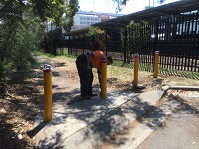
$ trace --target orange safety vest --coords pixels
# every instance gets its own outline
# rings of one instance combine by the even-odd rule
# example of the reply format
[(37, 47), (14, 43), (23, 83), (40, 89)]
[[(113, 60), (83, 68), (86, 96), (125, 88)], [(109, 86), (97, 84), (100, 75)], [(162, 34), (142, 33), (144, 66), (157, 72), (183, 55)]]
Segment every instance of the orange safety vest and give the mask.
[(98, 71), (99, 70), (101, 69), (102, 60), (104, 57), (104, 55), (102, 51), (100, 50), (95, 50), (97, 51), (93, 51), (94, 57), (92, 60), (93, 66), (95, 69), (96, 67)]

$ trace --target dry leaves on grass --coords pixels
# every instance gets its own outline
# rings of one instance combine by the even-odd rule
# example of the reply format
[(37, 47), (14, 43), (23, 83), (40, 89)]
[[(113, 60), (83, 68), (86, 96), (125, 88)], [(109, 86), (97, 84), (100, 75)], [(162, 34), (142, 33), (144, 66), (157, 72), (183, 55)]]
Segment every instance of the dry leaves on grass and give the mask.
[[(138, 73), (138, 83), (144, 86), (145, 86), (144, 92), (148, 91), (161, 89), (162, 86), (170, 86), (174, 85), (189, 86), (199, 86), (199, 80), (195, 80), (181, 77), (173, 76), (167, 76), (159, 74), (157, 78), (153, 78), (153, 73), (150, 72), (140, 71)], [(130, 83), (131, 85), (134, 78), (134, 74), (133, 69), (128, 68), (109, 65), (107, 71), (107, 75), (108, 87), (119, 90), (130, 90), (131, 88)], [(55, 57), (51, 59), (50, 59), (52, 64), (55, 65), (52, 67), (54, 67), (61, 72), (63, 72), (64, 71), (67, 76), (68, 77), (72, 80), (76, 82), (79, 82), (79, 78), (76, 67), (75, 63), (75, 59), (73, 59), (62, 57)], [(97, 72), (96, 69), (93, 69), (94, 77), (94, 79), (93, 84), (99, 83), (98, 82)]]

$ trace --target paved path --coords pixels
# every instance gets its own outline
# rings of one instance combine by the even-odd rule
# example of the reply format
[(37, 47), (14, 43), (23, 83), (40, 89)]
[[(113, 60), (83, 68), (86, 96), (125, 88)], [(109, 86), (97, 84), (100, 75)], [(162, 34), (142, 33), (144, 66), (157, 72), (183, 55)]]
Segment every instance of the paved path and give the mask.
[[(146, 142), (140, 147), (140, 143), (150, 138), (150, 134), (159, 126), (163, 125), (165, 120), (182, 104), (178, 101), (169, 101), (159, 108), (153, 108), (157, 104), (167, 88), (163, 90), (158, 90), (139, 94), (130, 92), (108, 90), (107, 98), (103, 99), (98, 96), (93, 98), (90, 100), (81, 100), (79, 93), (79, 83), (74, 83), (70, 81), (60, 79), (59, 75), (65, 75), (58, 73), (55, 68), (53, 71), (53, 122), (43, 122), (42, 114), (39, 114), (36, 118), (36, 125), (32, 132), (33, 136), (35, 136), (37, 143), (37, 148), (53, 148), (76, 149), (88, 148), (93, 149), (99, 148), (102, 149), (111, 148), (115, 149), (116, 148), (121, 149), (134, 148), (138, 147), (138, 149), (148, 147), (148, 145), (158, 148), (161, 144), (149, 144), (150, 141)], [(162, 138), (161, 133), (156, 135), (155, 139)], [(170, 131), (175, 131), (175, 129), (167, 129)], [(156, 141), (151, 138), (152, 142)]]
[(130, 92), (121, 92), (108, 89), (107, 98), (103, 99), (98, 96), (93, 98), (90, 100), (81, 100), (79, 93), (79, 83), (74, 83), (66, 79), (62, 80), (59, 76), (65, 74), (61, 74), (53, 67), (53, 76), (52, 80), (53, 84), (53, 121), (49, 123), (43, 122), (42, 114), (39, 114), (36, 120), (36, 126), (33, 131), (37, 141), (37, 146), (40, 148), (44, 148), (48, 147), (53, 148), (57, 147), (62, 148), (81, 148), (82, 145), (86, 146), (89, 148), (94, 148), (102, 140), (108, 137), (121, 129), (133, 121), (138, 117), (142, 115), (146, 110), (151, 108), (150, 105), (156, 104), (162, 95), (164, 91), (155, 91), (148, 93), (139, 94)]

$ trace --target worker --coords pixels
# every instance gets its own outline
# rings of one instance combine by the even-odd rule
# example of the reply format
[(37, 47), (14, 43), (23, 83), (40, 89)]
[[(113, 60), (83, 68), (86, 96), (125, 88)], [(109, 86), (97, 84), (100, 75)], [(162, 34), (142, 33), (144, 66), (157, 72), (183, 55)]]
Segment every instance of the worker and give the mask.
[(80, 83), (81, 97), (84, 99), (92, 99), (90, 98), (98, 95), (94, 93), (93, 94), (92, 85), (94, 76), (93, 75), (92, 68), (96, 68), (97, 70), (100, 87), (101, 89), (101, 78), (102, 74), (101, 70), (102, 62), (103, 59), (106, 59), (108, 65), (112, 64), (113, 62), (112, 58), (110, 56), (106, 57), (105, 56), (102, 50), (98, 50), (100, 49), (100, 44), (96, 43), (93, 47), (94, 50), (91, 52), (84, 53), (78, 56), (76, 60), (76, 65), (78, 72), (79, 77), (80, 79)]

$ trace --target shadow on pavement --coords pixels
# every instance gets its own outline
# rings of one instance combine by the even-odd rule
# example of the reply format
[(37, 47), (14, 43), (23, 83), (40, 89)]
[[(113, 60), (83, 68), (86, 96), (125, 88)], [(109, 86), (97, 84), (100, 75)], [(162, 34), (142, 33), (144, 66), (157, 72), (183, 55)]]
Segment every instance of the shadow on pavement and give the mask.
[(32, 138), (40, 131), (50, 122), (42, 122), (33, 129), (27, 132), (27, 135), (31, 138)]

